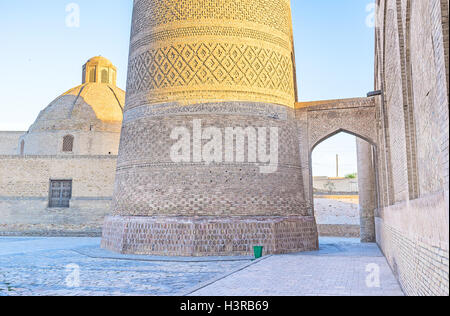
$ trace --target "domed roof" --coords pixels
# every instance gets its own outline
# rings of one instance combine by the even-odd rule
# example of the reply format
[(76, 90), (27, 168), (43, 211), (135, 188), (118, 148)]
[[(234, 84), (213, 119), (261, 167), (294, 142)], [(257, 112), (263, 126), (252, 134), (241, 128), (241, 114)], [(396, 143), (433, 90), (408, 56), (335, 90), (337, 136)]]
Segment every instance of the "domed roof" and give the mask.
[[(83, 76), (86, 69), (93, 69), (97, 72), (88, 76), (93, 80), (85, 80), (83, 77), (83, 84), (69, 90), (57, 98), (41, 112), (35, 122), (30, 128), (29, 132), (47, 131), (54, 130), (84, 130), (119, 131), (123, 117), (123, 109), (125, 101), (125, 91), (119, 88), (115, 84), (115, 68), (112, 64), (107, 65), (105, 61), (109, 62), (106, 58), (100, 57), (94, 57), (87, 62), (83, 67)], [(111, 75), (106, 75), (103, 82), (97, 82), (98, 74), (107, 70)], [(101, 68), (97, 67), (99, 60), (101, 63)]]
[(112, 62), (106, 58), (102, 56), (96, 56), (89, 59), (87, 63), (101, 63), (106, 65), (110, 65), (113, 66)]

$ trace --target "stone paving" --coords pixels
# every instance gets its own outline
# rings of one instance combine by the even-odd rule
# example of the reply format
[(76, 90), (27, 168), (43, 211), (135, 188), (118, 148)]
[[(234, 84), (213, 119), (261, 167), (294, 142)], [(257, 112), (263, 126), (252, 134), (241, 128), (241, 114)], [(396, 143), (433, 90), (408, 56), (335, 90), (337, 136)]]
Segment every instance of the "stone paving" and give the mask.
[[(115, 254), (99, 248), (100, 238), (30, 238), (0, 237), (0, 296), (43, 295), (207, 295), (231, 296), (244, 295), (403, 295), (384, 258), (375, 244), (360, 244), (357, 240), (351, 239), (321, 238), (321, 250), (317, 252), (266, 257), (259, 261), (253, 262), (247, 257), (183, 258), (175, 258), (144, 256), (132, 256)], [(376, 281), (366, 269), (379, 269), (380, 287), (367, 287), (366, 280)], [(79, 283), (77, 276), (79, 270)]]
[(398, 284), (384, 257), (376, 244), (361, 244), (358, 239), (332, 238), (322, 237), (320, 241), (320, 251), (314, 252), (275, 256), (271, 256), (247, 268), (200, 289), (192, 291), (189, 295), (200, 296), (219, 295), (217, 296), (265, 296), (269, 295), (280, 296), (404, 296)]
[[(141, 258), (134, 256), (127, 256), (117, 255), (99, 249), (100, 238), (10, 238), (0, 238), (0, 296), (36, 295), (76, 295), (81, 296), (92, 295), (96, 296), (107, 295), (171, 295), (180, 293), (185, 289), (215, 277), (228, 271), (233, 271), (250, 260), (243, 258), (235, 258), (236, 261), (224, 261), (225, 258), (212, 258), (216, 261), (200, 261), (196, 258), (191, 261), (187, 258), (174, 258), (170, 261), (148, 261), (162, 258)], [(79, 284), (74, 277), (79, 266)]]

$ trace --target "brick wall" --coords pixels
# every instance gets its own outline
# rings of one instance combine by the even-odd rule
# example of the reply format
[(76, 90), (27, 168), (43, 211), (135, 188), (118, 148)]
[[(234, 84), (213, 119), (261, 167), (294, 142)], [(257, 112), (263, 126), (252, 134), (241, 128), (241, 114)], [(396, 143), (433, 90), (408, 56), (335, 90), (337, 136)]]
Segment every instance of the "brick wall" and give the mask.
[(397, 204), (383, 209), (380, 215), (376, 220), (377, 234), (377, 240), (394, 272), (398, 278), (404, 291), (409, 295), (449, 295), (449, 232), (448, 193), (439, 193)]
[[(114, 215), (149, 216), (159, 215), (176, 216), (269, 216), (309, 215), (312, 211), (312, 203), (308, 203), (301, 188), (302, 178), (299, 171), (301, 167), (297, 139), (297, 133), (293, 110), (286, 107), (271, 104), (240, 102), (224, 102), (203, 104), (181, 107), (175, 103), (152, 107), (144, 106), (126, 111), (124, 119), (117, 169), (114, 203)], [(190, 144), (190, 162), (174, 163), (170, 156), (171, 146), (175, 143), (170, 136), (175, 127), (184, 127), (193, 133), (193, 120), (201, 120), (202, 128), (214, 127), (221, 130), (224, 138), (226, 128), (268, 127), (277, 127), (279, 134), (279, 159), (276, 172), (262, 175), (257, 164), (250, 162), (225, 162), (225, 150), (221, 154), (222, 162), (208, 164), (193, 161), (193, 143)], [(247, 140), (245, 151), (247, 157), (248, 145)]]
[(402, 89), (402, 74), (400, 54), (399, 29), (397, 11), (396, 0), (387, 1), (386, 15), (385, 52), (386, 55), (384, 67), (386, 90), (385, 88), (386, 113), (390, 131), (390, 149), (393, 178), (392, 184), (394, 191), (394, 200), (397, 202), (405, 200), (409, 194), (408, 187), (408, 177), (406, 165), (407, 161), (405, 136), (404, 103)]
[(448, 31), (448, 4), (445, 12), (445, 1), (380, 0), (378, 9), (384, 18), (380, 20), (376, 33), (376, 79), (375, 88), (384, 90), (383, 97), (377, 100), (378, 132), (378, 175), (379, 207), (376, 220), (377, 240), (406, 293), (410, 295), (448, 295), (448, 240), (449, 232), (448, 177), (448, 83), (446, 76), (448, 69), (448, 40), (444, 40), (444, 36)]
[(313, 185), (311, 161), (311, 154), (316, 146), (326, 139), (342, 131), (356, 135), (374, 144), (376, 143), (377, 134), (375, 98), (353, 98), (351, 99), (329, 100), (296, 103), (295, 112), (295, 119), (297, 123), (297, 136), (300, 147), (300, 158), (302, 189), (309, 204), (313, 205)]
[[(117, 156), (80, 156), (68, 157), (46, 156), (0, 156), (0, 234), (20, 233), (25, 234), (71, 234), (100, 233), (104, 217), (110, 210), (116, 162)], [(50, 179), (57, 180), (73, 180), (72, 197), (69, 209), (58, 209), (48, 208), (49, 186)]]
[[(64, 154), (75, 155), (117, 155), (119, 146), (120, 132), (108, 131), (87, 131), (79, 130), (75, 131), (65, 130), (53, 130), (49, 131), (39, 131), (25, 134), (21, 138), (24, 142), (24, 155), (60, 155)], [(71, 153), (63, 153), (63, 138), (68, 135), (74, 136), (73, 149)]]
[(26, 132), (10, 132), (6, 131), (4, 132), (0, 132), (0, 155), (13, 155), (18, 154), (19, 146), (19, 141), (20, 137)]
[(313, 179), (313, 188), (316, 193), (358, 193), (358, 179), (342, 178), (315, 177)]

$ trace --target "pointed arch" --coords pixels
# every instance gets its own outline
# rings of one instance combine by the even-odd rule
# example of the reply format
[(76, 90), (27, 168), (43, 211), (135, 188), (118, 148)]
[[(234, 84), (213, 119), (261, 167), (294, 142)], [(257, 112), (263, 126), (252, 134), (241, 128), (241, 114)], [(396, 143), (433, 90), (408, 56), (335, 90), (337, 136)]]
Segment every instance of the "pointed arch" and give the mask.
[[(309, 153), (310, 185), (310, 200), (314, 201), (313, 174), (312, 165), (313, 167), (313, 153), (316, 147), (325, 141), (341, 133), (344, 133), (355, 136), (357, 139), (362, 140), (369, 145), (370, 158), (368, 166), (360, 170), (360, 163), (364, 157), (360, 157), (360, 152), (357, 153), (358, 167), (358, 173), (365, 170), (366, 174), (371, 172), (371, 178), (366, 177), (366, 181), (370, 181), (370, 186), (358, 189), (360, 197), (363, 193), (365, 197), (373, 196), (373, 199), (368, 202), (368, 199), (363, 200), (359, 200), (360, 218), (360, 237), (363, 242), (372, 242), (375, 238), (375, 215), (374, 210), (378, 208), (381, 204), (381, 198), (379, 190), (378, 157), (378, 150), (377, 143), (371, 138), (349, 130), (344, 128), (338, 128), (324, 136), (313, 144)], [(315, 214), (315, 205), (314, 202), (312, 204), (313, 214)], [(360, 180), (357, 181), (361, 184)]]
[(366, 141), (372, 145), (376, 148), (377, 146), (375, 141), (370, 138), (366, 136), (364, 136), (356, 132), (353, 132), (349, 130), (343, 128), (339, 128), (332, 132), (321, 138), (317, 141), (311, 146), (311, 154), (317, 146), (328, 139), (340, 133), (346, 133), (354, 136)]

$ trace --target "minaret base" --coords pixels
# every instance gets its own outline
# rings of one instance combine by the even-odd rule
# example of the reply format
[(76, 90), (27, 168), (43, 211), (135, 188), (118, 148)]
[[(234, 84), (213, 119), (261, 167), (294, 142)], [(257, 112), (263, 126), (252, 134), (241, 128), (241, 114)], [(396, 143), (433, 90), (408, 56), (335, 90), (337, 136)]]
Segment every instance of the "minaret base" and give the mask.
[(302, 216), (272, 217), (267, 216), (261, 217), (159, 217), (110, 216), (106, 218), (103, 229), (102, 248), (125, 254), (133, 254), (167, 256), (230, 256), (253, 255), (253, 246), (264, 246), (264, 255), (271, 254), (283, 254), (297, 252), (318, 250), (318, 236), (315, 218)]

